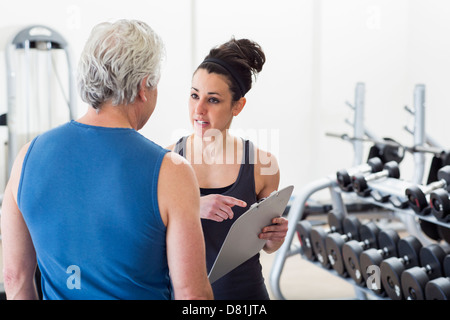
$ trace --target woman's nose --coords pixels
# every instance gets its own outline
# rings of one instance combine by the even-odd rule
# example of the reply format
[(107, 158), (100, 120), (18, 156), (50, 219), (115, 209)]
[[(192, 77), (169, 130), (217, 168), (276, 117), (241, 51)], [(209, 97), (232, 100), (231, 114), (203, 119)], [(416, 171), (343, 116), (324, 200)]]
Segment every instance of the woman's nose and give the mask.
[(195, 113), (198, 114), (202, 114), (206, 113), (206, 109), (205, 102), (201, 99), (199, 100), (198, 101), (198, 102), (195, 107)]

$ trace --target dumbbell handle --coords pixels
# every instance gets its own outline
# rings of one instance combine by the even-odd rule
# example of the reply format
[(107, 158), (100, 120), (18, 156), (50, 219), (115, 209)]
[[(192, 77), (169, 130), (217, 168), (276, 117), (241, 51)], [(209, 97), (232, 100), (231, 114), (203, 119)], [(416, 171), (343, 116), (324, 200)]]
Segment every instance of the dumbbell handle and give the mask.
[(389, 253), (389, 249), (387, 247), (383, 247), (383, 248), (376, 249), (377, 253), (378, 253), (382, 256), (390, 254)]
[(424, 266), (418, 267), (422, 270), (427, 274), (431, 273), (433, 271), (430, 265), (428, 264), (427, 264)]
[(368, 164), (367, 163), (363, 163), (363, 164), (348, 169), (347, 173), (351, 176), (357, 173), (369, 173), (372, 171), (372, 167)]
[(398, 258), (403, 264), (404, 265), (408, 265), (410, 262), (410, 258), (408, 256), (404, 256), (402, 257), (398, 257)]
[(370, 181), (385, 177), (387, 177), (389, 174), (387, 170), (383, 169), (383, 170), (378, 172), (372, 173), (366, 176), (365, 179), (366, 181)]
[(362, 248), (369, 248), (370, 246), (370, 241), (368, 239), (364, 239), (360, 241), (359, 240), (358, 244), (361, 245)]
[(446, 187), (447, 185), (446, 181), (444, 179), (440, 179), (442, 180), (435, 181), (427, 185), (423, 186), (419, 186), (419, 187), (422, 191), (424, 194), (428, 194), (437, 189)]

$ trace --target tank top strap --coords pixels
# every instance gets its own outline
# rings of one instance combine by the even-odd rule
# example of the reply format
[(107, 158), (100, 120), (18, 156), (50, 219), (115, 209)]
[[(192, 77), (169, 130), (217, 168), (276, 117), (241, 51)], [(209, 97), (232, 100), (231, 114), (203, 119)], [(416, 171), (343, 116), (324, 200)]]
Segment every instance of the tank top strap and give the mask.
[(246, 140), (242, 139), (244, 146), (244, 157), (245, 164), (255, 164), (255, 152), (254, 145), (251, 140)]
[(183, 136), (185, 137), (180, 138), (177, 142), (174, 148), (174, 152), (184, 157), (186, 157), (186, 142), (188, 138), (188, 136)]

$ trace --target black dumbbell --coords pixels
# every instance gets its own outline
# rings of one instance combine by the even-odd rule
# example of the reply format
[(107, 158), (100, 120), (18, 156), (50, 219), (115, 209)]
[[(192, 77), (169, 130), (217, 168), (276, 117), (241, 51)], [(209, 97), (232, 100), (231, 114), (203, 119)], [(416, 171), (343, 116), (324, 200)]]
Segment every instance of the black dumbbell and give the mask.
[[(376, 294), (381, 296), (385, 296), (385, 292), (383, 284), (381, 280), (380, 270), (380, 266), (383, 261), (388, 258), (393, 257), (399, 256), (398, 245), (399, 245), (400, 239), (397, 240), (395, 251), (391, 253), (392, 248), (387, 250), (375, 249), (370, 249), (363, 252), (360, 256), (360, 265), (362, 270), (363, 276), (366, 281), (366, 286)], [(421, 246), (420, 242), (416, 237), (412, 236), (407, 236), (401, 240), (403, 242), (402, 246), (412, 248)]]
[[(299, 238), (302, 249), (303, 256), (304, 254), (308, 260), (315, 261), (317, 258), (313, 251), (311, 239), (311, 231), (314, 229), (310, 221), (306, 220), (302, 220), (298, 222), (296, 230)], [(335, 212), (329, 212), (327, 216), (328, 224), (330, 228), (331, 232), (342, 232), (343, 226), (342, 219), (336, 216)]]
[(450, 255), (447, 255), (444, 259), (443, 265), (444, 267), (444, 271), (445, 277), (441, 277), (431, 280), (426, 284), (425, 289), (425, 294), (426, 300), (450, 300)]
[(302, 220), (297, 223), (296, 230), (300, 243), (302, 251), (302, 255), (304, 255), (307, 259), (312, 261), (316, 260), (316, 258), (313, 252), (310, 239), (310, 233), (312, 229), (312, 226), (310, 222), (306, 220)]
[(440, 221), (446, 222), (450, 222), (450, 197), (448, 191), (444, 189), (437, 189), (430, 194), (430, 205), (432, 214)]
[(320, 227), (312, 229), (310, 237), (313, 251), (319, 262), (326, 268), (332, 268), (326, 251), (326, 237), (331, 234), (335, 234), (340, 237), (353, 238), (358, 238), (359, 233), (359, 228), (361, 224), (357, 217), (353, 216), (346, 216), (342, 223), (342, 232), (335, 232), (332, 230), (326, 230)]
[(356, 242), (360, 241), (369, 247), (376, 246), (378, 234), (380, 229), (378, 227), (373, 221), (369, 222), (361, 225), (359, 229), (359, 239), (355, 239), (350, 237), (345, 237), (341, 235), (337, 234), (331, 234), (326, 237), (325, 242), (326, 250), (330, 263), (332, 267), (339, 275), (343, 276), (347, 276), (346, 270), (343, 259), (342, 254), (342, 249), (345, 243), (349, 241), (355, 240)]
[(438, 170), (437, 176), (438, 180), (431, 183), (425, 186), (417, 185), (412, 186), (406, 189), (405, 193), (408, 198), (408, 203), (411, 208), (418, 214), (423, 215), (430, 213), (431, 209), (429, 203), (427, 199), (427, 195), (436, 190), (441, 189), (447, 189), (450, 185), (450, 166), (445, 166)]
[(450, 244), (450, 227), (441, 225), (438, 225), (437, 227), (439, 235), (440, 235), (440, 239), (445, 241), (446, 243)]
[(442, 240), (449, 242), (450, 238), (450, 229), (445, 226), (436, 223), (432, 221), (430, 221), (423, 219), (418, 219), (418, 223), (422, 232), (431, 239), (436, 241), (439, 242)]
[(351, 277), (357, 284), (362, 285), (367, 277), (362, 274), (367, 272), (367, 267), (361, 263), (361, 259), (364, 253), (367, 255), (373, 255), (377, 257), (381, 257), (381, 260), (393, 256), (397, 256), (397, 243), (400, 238), (397, 232), (392, 229), (379, 230), (378, 239), (378, 248), (369, 248), (369, 243), (365, 242), (358, 242), (353, 240), (345, 243), (342, 249), (342, 254), (345, 266), (347, 271)]
[(442, 277), (432, 280), (430, 280), (426, 285), (425, 290), (426, 300), (450, 300), (450, 278), (448, 277)]
[(406, 270), (402, 273), (401, 278), (402, 292), (405, 298), (409, 300), (425, 300), (425, 287), (427, 282), (429, 281), (443, 276), (443, 265), (444, 259), (447, 253), (439, 244), (434, 243), (422, 248), (420, 252), (420, 263), (421, 267), (413, 267)]
[(338, 184), (342, 191), (352, 191), (353, 187), (352, 186), (352, 177), (357, 173), (361, 174), (365, 174), (377, 172), (381, 171), (383, 168), (383, 163), (380, 158), (376, 157), (369, 159), (367, 163), (351, 168), (347, 170), (345, 169), (337, 171), (336, 175)]
[(401, 287), (401, 275), (404, 270), (419, 265), (419, 253), (422, 245), (416, 237), (411, 235), (399, 240), (397, 247), (399, 257), (391, 257), (384, 260), (380, 263), (380, 272), (381, 282), (385, 291), (392, 300), (401, 300), (403, 297)]
[(364, 197), (369, 196), (371, 191), (368, 186), (367, 182), (387, 177), (396, 178), (400, 178), (400, 173), (398, 163), (394, 161), (390, 161), (384, 164), (383, 170), (365, 176), (361, 174), (354, 174), (353, 179), (352, 185), (355, 192), (359, 195)]

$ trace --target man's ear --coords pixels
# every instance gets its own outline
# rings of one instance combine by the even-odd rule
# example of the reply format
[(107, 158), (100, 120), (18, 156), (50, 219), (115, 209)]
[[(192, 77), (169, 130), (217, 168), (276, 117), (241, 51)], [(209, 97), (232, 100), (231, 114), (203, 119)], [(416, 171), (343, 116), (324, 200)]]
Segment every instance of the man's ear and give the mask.
[(141, 83), (140, 88), (138, 94), (142, 101), (147, 102), (147, 98), (145, 94), (146, 88), (146, 84), (148, 76), (141, 81)]

